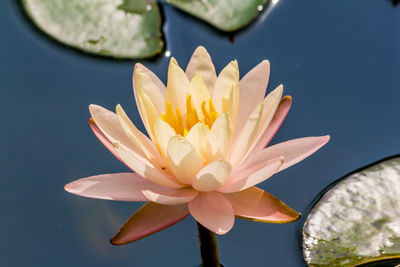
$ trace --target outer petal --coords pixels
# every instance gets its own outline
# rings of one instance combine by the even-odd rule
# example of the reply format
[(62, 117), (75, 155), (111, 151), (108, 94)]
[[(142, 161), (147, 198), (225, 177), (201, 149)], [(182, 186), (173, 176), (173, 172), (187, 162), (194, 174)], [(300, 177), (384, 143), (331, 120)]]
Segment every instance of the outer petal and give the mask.
[(270, 72), (270, 66), (269, 61), (264, 60), (251, 70), (240, 80), (239, 87), (240, 98), (239, 103), (239, 111), (237, 123), (237, 128), (242, 129), (251, 113), (256, 106), (264, 99), (268, 83)]
[(148, 70), (141, 64), (136, 64), (134, 70), (134, 75), (133, 73), (134, 81), (134, 86), (135, 90), (140, 89), (144, 91), (150, 98), (159, 112), (163, 112), (165, 108), (165, 87), (162, 83), (153, 73)]
[(126, 222), (115, 236), (110, 240), (113, 245), (123, 245), (140, 239), (160, 231), (177, 223), (185, 218), (189, 213), (186, 204), (178, 205), (162, 205), (151, 202), (144, 205)]
[(250, 152), (250, 155), (257, 151), (259, 151), (263, 149), (267, 146), (278, 130), (283, 122), (289, 110), (291, 105), (292, 99), (290, 96), (285, 96), (281, 101), (269, 126), (262, 134), (258, 141), (254, 147), (254, 149)]
[(108, 174), (98, 175), (80, 179), (67, 184), (64, 188), (67, 191), (74, 194), (86, 197), (111, 200), (130, 201), (147, 201), (147, 198), (143, 195), (142, 190), (149, 189), (157, 190), (162, 188), (146, 180), (142, 177), (134, 173), (115, 173), (113, 174)]
[(170, 102), (174, 110), (179, 107), (182, 113), (186, 112), (186, 94), (189, 87), (189, 80), (184, 72), (179, 66), (175, 58), (171, 58), (168, 71), (168, 79), (166, 95), (166, 100)]
[(120, 160), (122, 161), (114, 149), (114, 147), (110, 140), (107, 138), (96, 124), (92, 118), (89, 119), (89, 124), (93, 132), (96, 136), (107, 149), (116, 157)]
[(226, 89), (230, 89), (233, 86), (235, 90), (234, 100), (235, 98), (238, 106), (239, 96), (238, 88), (239, 86), (239, 73), (238, 64), (236, 60), (229, 63), (221, 72), (218, 77), (214, 87), (213, 97), (212, 95), (213, 102), (218, 113), (222, 113), (222, 100), (224, 97)]
[(285, 169), (295, 164), (304, 159), (315, 152), (319, 149), (329, 141), (330, 137), (328, 134), (327, 136), (315, 137), (308, 137), (290, 140), (290, 141), (283, 142), (267, 148), (251, 156), (247, 162), (240, 166), (240, 170), (244, 170), (252, 167), (258, 165), (265, 163), (269, 159), (281, 156), (283, 156), (285, 160), (284, 164), (280, 167), (278, 171)]
[(233, 227), (234, 221), (234, 213), (231, 204), (228, 199), (221, 194), (217, 192), (210, 192), (206, 193), (201, 193), (193, 200), (189, 202), (188, 207), (191, 214), (198, 222), (208, 229), (216, 233), (221, 235), (226, 233)]
[(157, 163), (157, 167), (162, 165), (162, 159), (159, 154), (157, 150), (151, 140), (135, 127), (135, 126), (126, 114), (121, 105), (117, 105), (116, 111), (120, 124), (131, 141), (132, 143), (140, 153), (143, 156), (149, 160), (153, 163)]
[(169, 139), (167, 151), (168, 158), (170, 167), (175, 175), (178, 181), (184, 184), (191, 185), (198, 171), (203, 167), (203, 163), (201, 158), (194, 147), (186, 140), (182, 136), (177, 135)]
[(240, 172), (233, 172), (227, 184), (218, 190), (218, 191), (226, 193), (231, 193), (240, 191), (244, 190), (264, 181), (270, 177), (277, 172), (282, 165), (284, 161), (283, 157), (279, 157), (274, 159), (270, 159), (269, 161), (260, 163), (244, 170)]
[(230, 159), (230, 163), (234, 166), (240, 163), (242, 159), (245, 155), (252, 144), (256, 135), (259, 124), (262, 117), (262, 113), (264, 105), (263, 101), (256, 107), (250, 116), (246, 124), (238, 137), (233, 142), (233, 148), (232, 153)]
[(184, 186), (177, 182), (174, 177), (172, 177), (162, 172), (156, 168), (149, 162), (145, 160), (140, 158), (125, 147), (115, 144), (114, 147), (115, 151), (124, 163), (135, 172), (142, 176), (151, 182), (166, 188), (180, 188)]
[(264, 102), (264, 106), (258, 128), (253, 141), (252, 141), (251, 145), (249, 145), (247, 153), (245, 155), (242, 160), (246, 160), (245, 159), (253, 149), (258, 141), (259, 141), (263, 134), (268, 128), (278, 106), (280, 102), (282, 95), (283, 91), (283, 87), (284, 86), (280, 85), (265, 98)]
[(186, 69), (186, 73), (190, 81), (195, 75), (200, 74), (210, 92), (211, 95), (217, 78), (215, 69), (210, 56), (207, 51), (203, 46), (198, 46), (194, 52), (188, 64)]
[(118, 118), (116, 114), (100, 106), (91, 104), (89, 107), (90, 112), (97, 126), (108, 140), (112, 143), (119, 143), (123, 145), (132, 151), (140, 154), (140, 151), (133, 145), (123, 129), (120, 124)]
[(208, 136), (207, 155), (206, 160), (208, 162), (220, 159), (228, 159), (231, 148), (232, 140), (232, 125), (230, 117), (227, 113), (223, 113), (215, 121), (211, 128), (210, 132)]
[(228, 178), (232, 170), (232, 166), (227, 162), (223, 160), (217, 160), (207, 165), (197, 173), (196, 177), (193, 181), (192, 185), (197, 191), (208, 192), (214, 191), (224, 185)]
[(245, 190), (231, 194), (225, 194), (231, 203), (235, 214), (239, 218), (271, 223), (290, 223), (300, 218), (300, 213), (297, 212), (289, 207), (284, 203), (274, 196), (256, 187), (252, 187)]
[(150, 201), (165, 205), (174, 205), (186, 203), (194, 199), (198, 194), (198, 192), (190, 188), (175, 189), (171, 190), (159, 189), (152, 189), (148, 188), (150, 189), (144, 189), (142, 192), (145, 197)]

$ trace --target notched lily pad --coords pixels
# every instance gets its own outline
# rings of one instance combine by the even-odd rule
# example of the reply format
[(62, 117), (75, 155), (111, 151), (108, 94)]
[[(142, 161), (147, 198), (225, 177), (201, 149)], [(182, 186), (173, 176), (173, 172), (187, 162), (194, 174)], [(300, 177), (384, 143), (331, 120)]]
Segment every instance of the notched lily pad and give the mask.
[(180, 9), (211, 24), (222, 31), (231, 32), (239, 29), (250, 23), (257, 16), (264, 6), (269, 0), (195, 0), (166, 0), (166, 2)]
[(313, 208), (308, 217), (303, 229), (303, 252), (305, 260), (309, 266), (356, 266), (385, 259), (397, 259), (400, 264), (400, 156), (376, 164), (347, 176), (325, 193)]
[(163, 42), (161, 36), (161, 20), (160, 11), (155, 0), (22, 0), (23, 5), (29, 16), (40, 29), (53, 38), (65, 44), (90, 53), (119, 58), (142, 58), (154, 56), (162, 51), (163, 47)]

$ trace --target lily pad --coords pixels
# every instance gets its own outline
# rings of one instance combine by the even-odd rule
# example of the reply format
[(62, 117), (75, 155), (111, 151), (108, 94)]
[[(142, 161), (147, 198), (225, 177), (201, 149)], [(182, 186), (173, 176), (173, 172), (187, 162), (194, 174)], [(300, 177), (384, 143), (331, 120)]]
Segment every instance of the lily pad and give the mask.
[(222, 31), (231, 32), (239, 29), (250, 23), (260, 12), (269, 0), (166, 0), (166, 2), (184, 11), (209, 23)]
[(325, 193), (312, 209), (303, 228), (303, 252), (306, 263), (310, 266), (357, 266), (365, 263), (388, 259), (397, 259), (400, 264), (400, 156), (387, 160), (383, 161), (349, 175), (340, 181)]
[(155, 0), (43, 0), (22, 0), (23, 5), (29, 16), (40, 29), (53, 38), (69, 46), (71, 46), (89, 53), (119, 58), (142, 58), (154, 56), (162, 51), (163, 47), (163, 42), (161, 36), (161, 18), (159, 9)]

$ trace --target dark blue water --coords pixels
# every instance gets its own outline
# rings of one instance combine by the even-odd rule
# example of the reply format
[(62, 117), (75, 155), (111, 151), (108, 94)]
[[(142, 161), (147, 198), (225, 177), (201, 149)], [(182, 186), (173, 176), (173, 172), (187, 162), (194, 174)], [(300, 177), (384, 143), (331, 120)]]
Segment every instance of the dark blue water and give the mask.
[[(262, 184), (263, 188), (281, 199), (296, 210), (303, 212), (303, 219), (293, 224), (279, 225), (237, 220), (233, 231), (219, 238), (220, 254), (225, 265), (230, 267), (249, 266), (303, 266), (301, 247), (301, 229), (310, 203), (327, 185), (349, 172), (381, 158), (400, 153), (400, 6), (392, 7), (391, 1), (379, 0), (295, 1), (281, 0), (272, 11), (235, 36), (234, 44), (230, 42), (227, 36), (169, 6), (165, 6), (167, 50), (184, 66), (197, 45), (205, 45), (210, 52), (218, 70), (232, 59), (238, 59), (242, 76), (265, 57), (271, 61), (272, 69), (269, 90), (283, 82), (286, 94), (292, 95), (294, 101), (288, 117), (275, 138), (274, 143), (305, 136), (330, 134), (332, 138), (328, 145), (305, 161), (282, 172)], [(200, 262), (195, 221), (191, 217), (166, 230), (129, 245), (117, 247), (110, 245), (108, 241), (124, 222), (141, 204), (88, 199), (65, 193), (63, 185), (75, 179), (97, 174), (127, 171), (125, 167), (104, 148), (90, 131), (87, 121), (89, 117), (88, 104), (95, 103), (113, 109), (117, 103), (121, 103), (142, 131), (131, 88), (131, 75), (134, 61), (116, 61), (86, 56), (49, 40), (27, 21), (13, 0), (0, 1), (0, 109), (1, 113), (0, 144), (0, 266), (195, 266)], [(169, 58), (163, 57), (143, 62), (165, 81)]]

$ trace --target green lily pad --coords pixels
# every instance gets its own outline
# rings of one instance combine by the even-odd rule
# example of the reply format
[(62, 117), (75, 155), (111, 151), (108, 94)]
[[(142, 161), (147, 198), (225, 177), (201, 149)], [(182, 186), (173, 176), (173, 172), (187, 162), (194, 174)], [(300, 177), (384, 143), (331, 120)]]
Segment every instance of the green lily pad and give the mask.
[(166, 0), (166, 2), (184, 11), (209, 23), (222, 31), (231, 32), (239, 29), (250, 23), (260, 12), (269, 0), (196, 0)]
[(323, 196), (315, 205), (309, 215), (303, 229), (303, 252), (306, 263), (310, 266), (356, 266), (366, 263), (386, 259), (397, 259), (400, 264), (400, 156), (373, 165), (350, 175), (341, 180), (328, 191)]
[(53, 38), (65, 44), (89, 53), (118, 58), (142, 58), (154, 56), (162, 51), (163, 47), (163, 42), (161, 36), (161, 18), (159, 9), (155, 0), (51, 0), (22, 0), (23, 5), (29, 16), (40, 29)]

